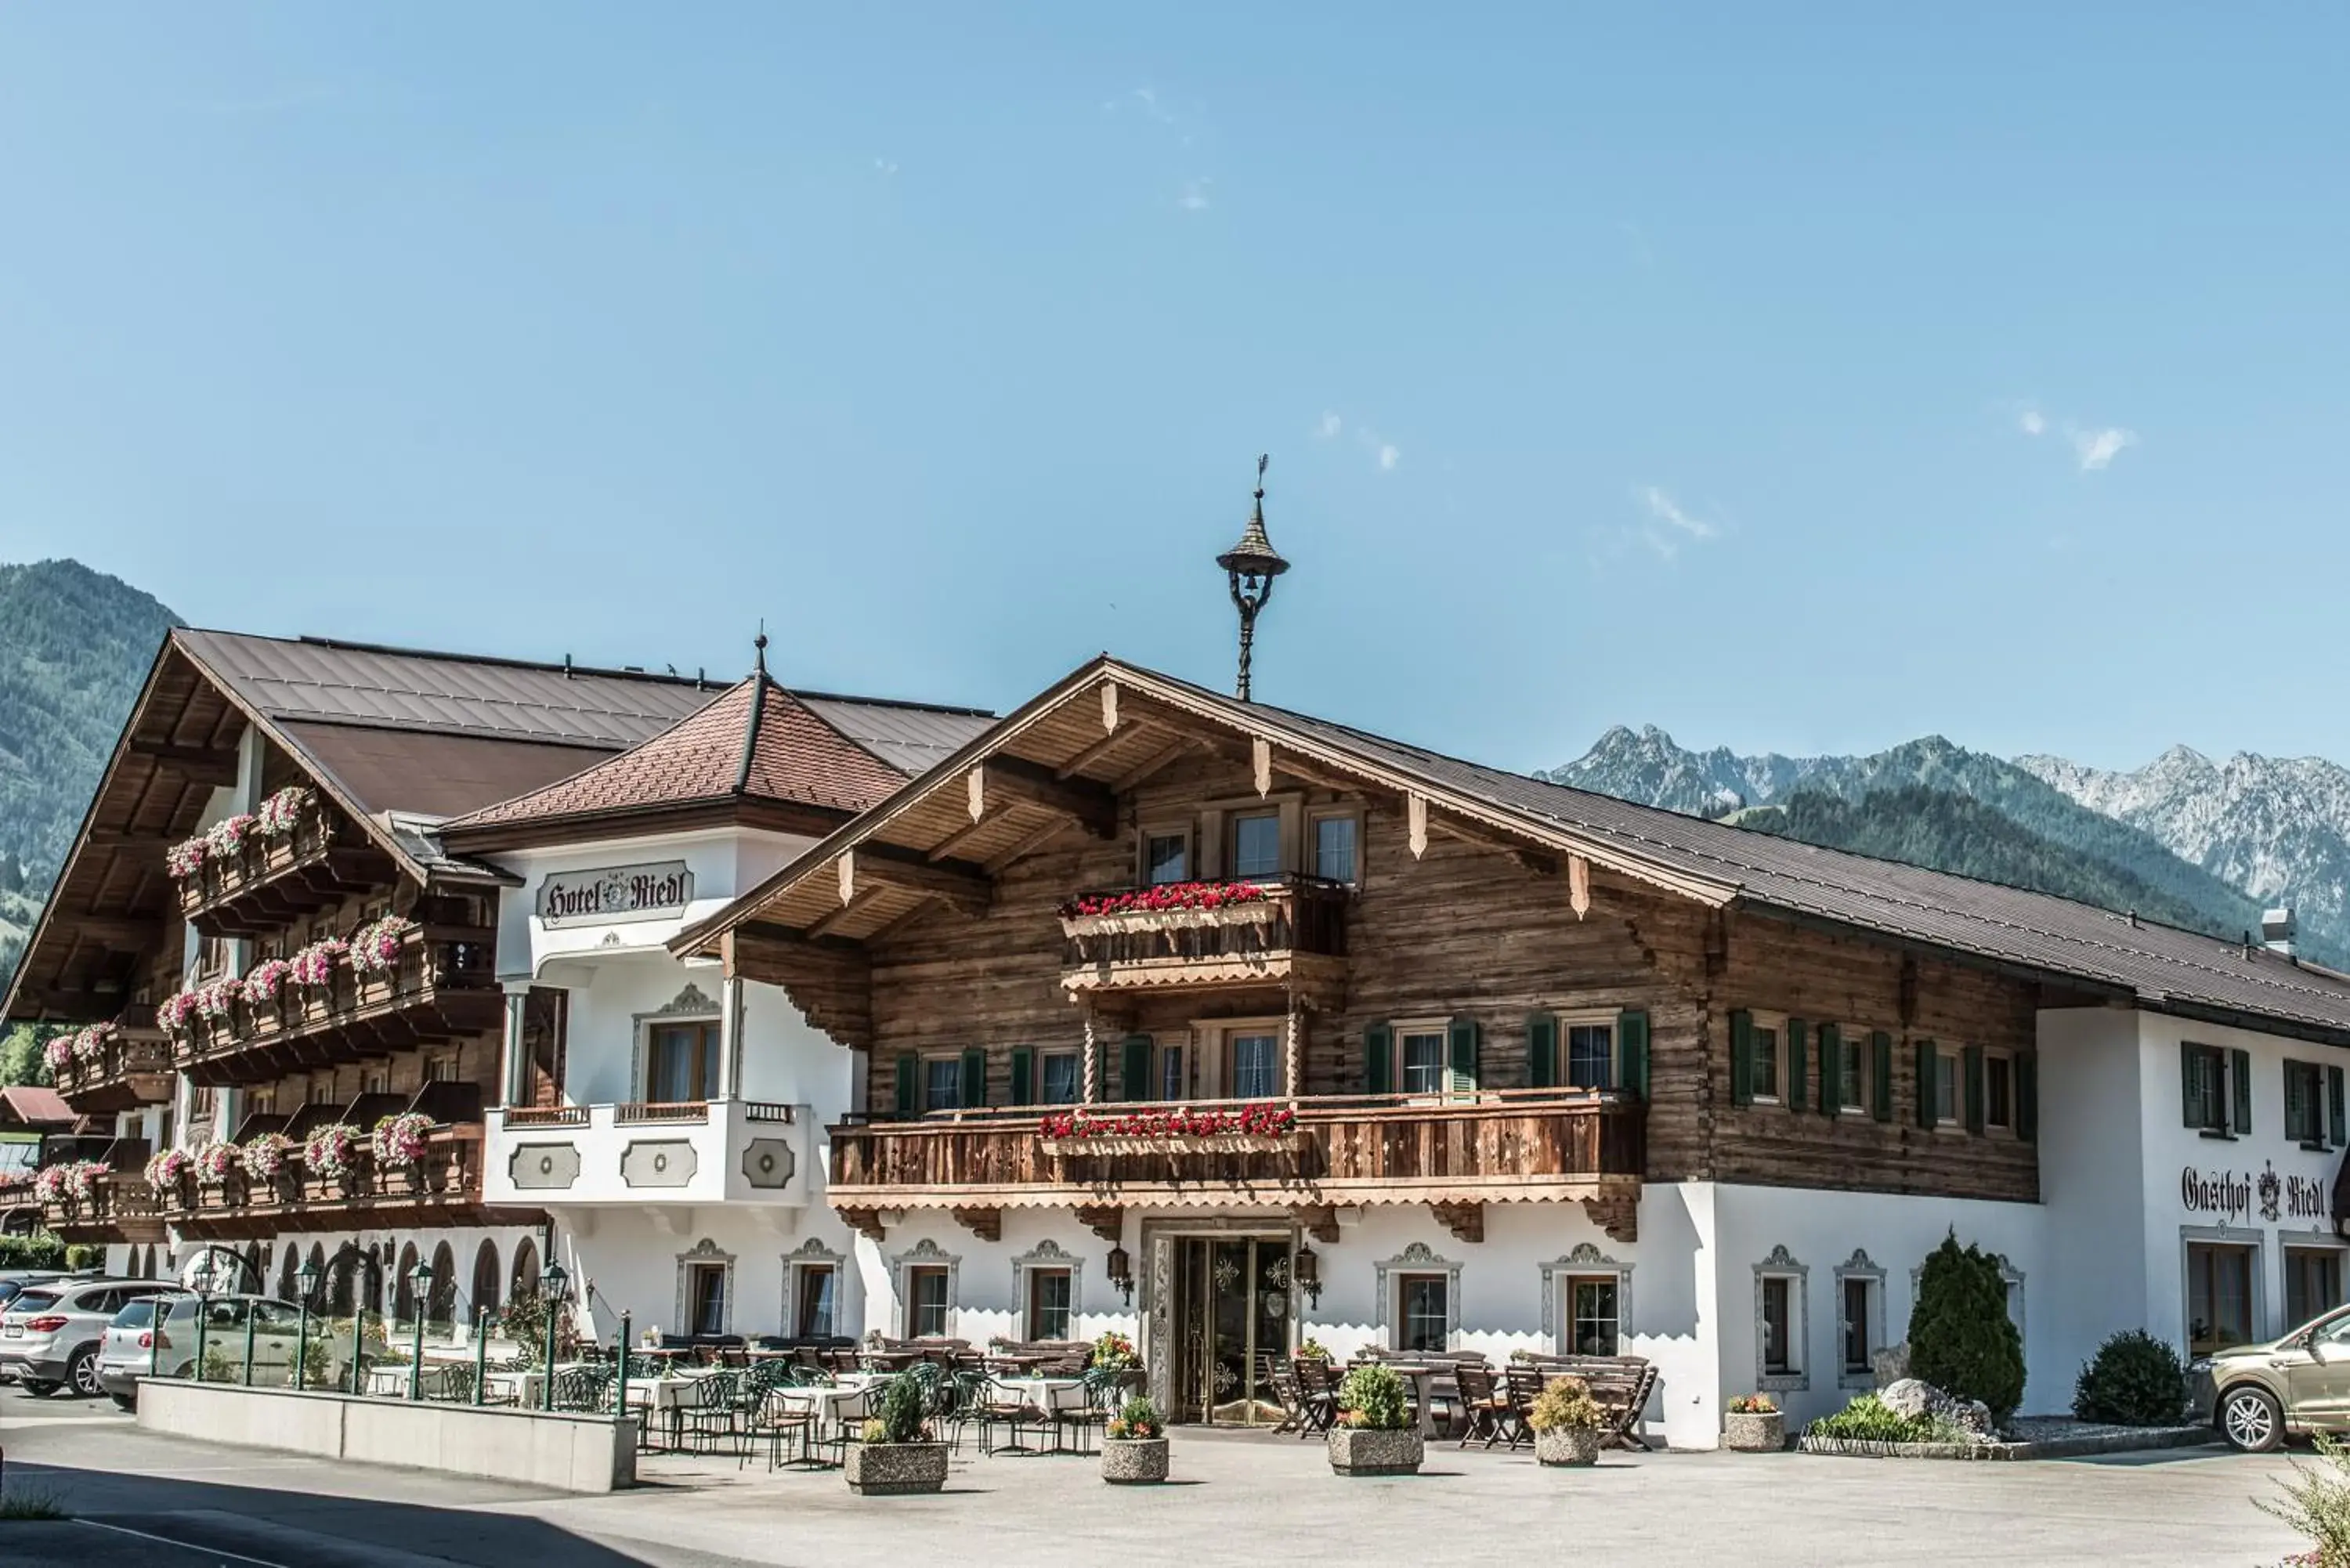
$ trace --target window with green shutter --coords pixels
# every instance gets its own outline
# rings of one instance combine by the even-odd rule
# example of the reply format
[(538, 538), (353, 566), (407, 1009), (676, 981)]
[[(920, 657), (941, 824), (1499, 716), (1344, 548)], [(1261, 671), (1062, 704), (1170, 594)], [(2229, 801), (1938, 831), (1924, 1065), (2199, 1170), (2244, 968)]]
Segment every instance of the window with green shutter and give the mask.
[(1804, 1019), (1791, 1018), (1786, 1023), (1785, 1055), (1786, 1090), (1784, 1101), (1789, 1109), (1800, 1112), (1807, 1106), (1807, 1059), (1809, 1053), (1809, 1026)]
[(1938, 1051), (1931, 1039), (1920, 1039), (1914, 1042), (1915, 1104), (1914, 1111), (1917, 1126), (1922, 1129), (1931, 1129), (1939, 1123)]
[(2226, 1055), (2220, 1048), (2191, 1042), (2181, 1042), (2182, 1122), (2186, 1127), (2216, 1133), (2226, 1133), (2230, 1117), (2225, 1096)]
[(959, 1106), (966, 1108), (983, 1107), (987, 1103), (986, 1067), (986, 1052), (982, 1048), (965, 1048), (962, 1054)]
[(1833, 1023), (1819, 1025), (1819, 1070), (1818, 1106), (1821, 1113), (1833, 1117), (1841, 1114), (1850, 1097), (1851, 1108), (1859, 1109), (1860, 1085), (1857, 1075), (1848, 1075), (1840, 1027)]
[(2243, 1049), (2236, 1049), (2230, 1052), (2229, 1076), (2232, 1092), (2233, 1112), (2233, 1128), (2238, 1136), (2249, 1136), (2252, 1130), (2253, 1114), (2250, 1051)]
[(1147, 1101), (1150, 1098), (1151, 1065), (1153, 1040), (1149, 1034), (1137, 1034), (1126, 1036), (1122, 1044), (1120, 1085), (1120, 1099), (1130, 1102)]
[(2345, 1071), (2341, 1066), (2329, 1064), (2326, 1069), (2327, 1119), (2329, 1142), (2336, 1149), (2350, 1144), (2350, 1137), (2345, 1137), (2350, 1129), (2345, 1123)]
[(1961, 1054), (1964, 1088), (1964, 1124), (1969, 1133), (1980, 1135), (1986, 1131), (1987, 1115), (1984, 1054), (1981, 1046), (1967, 1045)]
[(1456, 1016), (1448, 1026), (1450, 1079), (1448, 1091), (1456, 1094), (1474, 1094), (1481, 1085), (1482, 1026), (1476, 1020)]
[(1893, 1116), (1893, 1044), (1891, 1034), (1883, 1031), (1874, 1031), (1869, 1037), (1871, 1065), (1872, 1116), (1876, 1121), (1889, 1123)]
[(1034, 1080), (1035, 1052), (1031, 1046), (1014, 1047), (1009, 1058), (1010, 1078), (1010, 1096), (1008, 1104), (1016, 1106), (1025, 1106), (1036, 1103)]
[(911, 1119), (917, 1113), (920, 1074), (920, 1058), (916, 1054), (905, 1053), (897, 1056), (894, 1073), (894, 1115), (900, 1119)]
[(1386, 1095), (1392, 1092), (1393, 1055), (1392, 1030), (1389, 1024), (1384, 1022), (1367, 1024), (1364, 1031), (1364, 1078), (1365, 1093), (1372, 1095)]
[(1754, 1070), (1752, 1013), (1740, 1009), (1730, 1014), (1731, 1056), (1731, 1088), (1732, 1104), (1743, 1106), (1753, 1102), (1752, 1083)]
[(1557, 1049), (1559, 1024), (1555, 1013), (1534, 1012), (1527, 1020), (1528, 1084), (1530, 1087), (1544, 1088), (1555, 1086), (1558, 1082)]
[(1648, 1097), (1649, 1071), (1649, 1016), (1645, 1011), (1631, 1010), (1619, 1013), (1617, 1025), (1621, 1065), (1621, 1086), (1626, 1093), (1641, 1099)]

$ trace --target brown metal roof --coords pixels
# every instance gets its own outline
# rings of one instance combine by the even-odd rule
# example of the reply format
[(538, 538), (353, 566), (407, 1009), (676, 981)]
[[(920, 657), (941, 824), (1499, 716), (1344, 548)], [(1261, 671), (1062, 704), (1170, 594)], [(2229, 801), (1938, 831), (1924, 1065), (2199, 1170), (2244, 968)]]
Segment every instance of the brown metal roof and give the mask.
[(574, 745), (505, 740), (473, 734), (365, 727), (298, 721), (280, 722), (281, 731), (315, 763), (334, 775), (369, 812), (399, 811), (437, 817), (454, 817), (540, 788), (608, 755)]
[(78, 1118), (75, 1113), (54, 1089), (36, 1085), (17, 1085), (0, 1089), (0, 1127), (22, 1127), (41, 1130), (55, 1130), (72, 1127)]
[(2350, 979), (2264, 950), (2158, 925), (2069, 899), (1844, 852), (1598, 795), (1451, 757), (1306, 714), (1248, 702), (1105, 657), (1070, 675), (887, 802), (832, 836), (673, 944), (687, 951), (793, 896), (847, 848), (916, 821), (931, 795), (960, 788), (963, 769), (1023, 742), (1035, 749), (1066, 713), (1084, 711), (1107, 683), (1201, 725), (1265, 741), (1375, 786), (1424, 795), (1432, 807), (1573, 853), (1710, 904), (1740, 904), (1799, 919), (1814, 919), (2088, 985), (2150, 1008), (2224, 1021), (2244, 1020), (2350, 1044)]

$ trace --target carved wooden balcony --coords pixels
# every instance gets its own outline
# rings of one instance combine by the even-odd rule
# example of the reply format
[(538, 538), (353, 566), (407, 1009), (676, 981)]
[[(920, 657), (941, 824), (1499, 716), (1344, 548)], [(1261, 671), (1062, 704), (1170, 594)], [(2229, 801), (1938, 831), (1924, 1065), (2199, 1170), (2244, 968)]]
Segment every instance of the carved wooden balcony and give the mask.
[(1347, 887), (1307, 877), (1286, 877), (1224, 883), (1189, 883), (1083, 893), (1061, 909), (1065, 940), (1061, 983), (1071, 992), (1106, 992), (1172, 988), (1207, 988), (1293, 981), (1318, 989), (1343, 985)]
[(265, 1082), (310, 1068), (353, 1063), (485, 1033), (500, 1025), (504, 1002), (494, 971), (494, 933), (489, 929), (424, 926), (407, 931), (390, 970), (361, 973), (347, 963), (338, 965), (328, 984), (312, 988), (286, 981), (273, 1000), (239, 999), (224, 1019), (192, 1019), (175, 1039), (175, 1064), (199, 1083), (218, 1085)]
[(173, 1089), (174, 1063), (172, 1045), (161, 1030), (151, 1028), (123, 1030), (99, 1046), (95, 1055), (77, 1055), (55, 1073), (55, 1087), (74, 1111), (85, 1115), (107, 1114), (171, 1100)]
[(88, 1199), (52, 1200), (44, 1206), (45, 1228), (67, 1241), (85, 1243), (162, 1241), (165, 1238), (164, 1221), (156, 1193), (137, 1172), (114, 1171), (95, 1179)]
[(387, 856), (362, 835), (348, 828), (336, 810), (313, 794), (298, 809), (291, 832), (269, 837), (252, 831), (232, 853), (212, 856), (178, 887), (181, 915), (206, 934), (236, 937), (267, 936), (346, 898), (389, 883), (395, 870)]
[(238, 1240), (300, 1230), (536, 1223), (541, 1216), (534, 1210), (500, 1210), (484, 1204), (482, 1194), (484, 1129), (476, 1125), (432, 1129), (421, 1158), (406, 1166), (380, 1165), (368, 1144), (370, 1128), (352, 1127), (354, 1147), (348, 1168), (333, 1176), (307, 1169), (300, 1148), (293, 1149), (275, 1179), (254, 1178), (240, 1168), (217, 1180), (191, 1175), (157, 1195), (157, 1209), (185, 1238)]
[[(1619, 1239), (1629, 1239), (1644, 1163), (1645, 1106), (1609, 1092), (1544, 1089), (1489, 1092), (1454, 1099), (1392, 1096), (1299, 1098), (1290, 1126), (1277, 1133), (1221, 1133), (1201, 1137), (1066, 1136), (1035, 1109), (950, 1112), (915, 1121), (848, 1125), (832, 1128), (827, 1198), (861, 1227), (881, 1210), (931, 1207), (973, 1213), (1024, 1207), (1267, 1205), (1292, 1208), (1313, 1223), (1339, 1205), (1429, 1204), (1462, 1222), (1490, 1202), (1579, 1201)], [(1081, 1108), (1100, 1116), (1172, 1111), (1180, 1107), (1118, 1104)]]

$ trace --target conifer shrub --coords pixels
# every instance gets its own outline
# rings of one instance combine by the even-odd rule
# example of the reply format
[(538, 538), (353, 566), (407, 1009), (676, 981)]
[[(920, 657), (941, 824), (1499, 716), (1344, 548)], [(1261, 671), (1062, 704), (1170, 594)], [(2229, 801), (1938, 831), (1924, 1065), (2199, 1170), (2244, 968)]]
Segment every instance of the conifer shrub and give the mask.
[(2108, 1336), (2077, 1377), (2072, 1408), (2081, 1420), (2131, 1426), (2169, 1426), (2182, 1421), (2189, 1395), (2187, 1374), (2174, 1347), (2137, 1328)]
[(1970, 1243), (1961, 1249), (1953, 1231), (1924, 1262), (1909, 1329), (1909, 1374), (1956, 1397), (1981, 1401), (2001, 1423), (2012, 1416), (2022, 1398), (2025, 1375), (2020, 1335), (2007, 1312), (2005, 1286), (1997, 1258)]

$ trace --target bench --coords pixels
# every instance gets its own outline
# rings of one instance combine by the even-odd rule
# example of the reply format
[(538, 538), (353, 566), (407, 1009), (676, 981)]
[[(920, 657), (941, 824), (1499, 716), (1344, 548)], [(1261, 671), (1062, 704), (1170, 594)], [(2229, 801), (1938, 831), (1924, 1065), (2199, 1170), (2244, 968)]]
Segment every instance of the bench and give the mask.
[(1539, 1368), (1545, 1374), (1572, 1376), (1586, 1383), (1593, 1398), (1608, 1416), (1609, 1425), (1602, 1438), (1604, 1446), (1650, 1448), (1637, 1429), (1659, 1379), (1654, 1364), (1638, 1356), (1556, 1355), (1518, 1351), (1513, 1355), (1513, 1361)]

